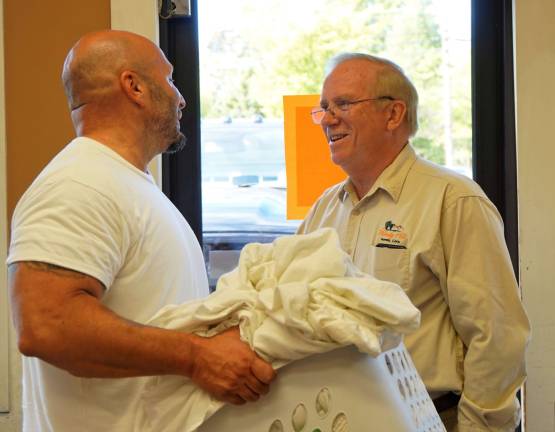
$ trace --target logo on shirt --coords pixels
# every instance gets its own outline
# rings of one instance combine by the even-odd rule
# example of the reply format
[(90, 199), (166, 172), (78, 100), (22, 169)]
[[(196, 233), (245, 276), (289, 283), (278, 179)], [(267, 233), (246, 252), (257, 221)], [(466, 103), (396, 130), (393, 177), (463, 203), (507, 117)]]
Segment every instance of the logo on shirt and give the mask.
[(397, 225), (395, 224), (391, 221), (387, 221), (385, 224), (385, 230), (388, 231), (400, 232), (404, 229), (403, 228), (401, 225)]
[(378, 229), (377, 236), (376, 247), (397, 248), (402, 249), (406, 249), (407, 242), (408, 240), (408, 236), (404, 230), (403, 225), (397, 224), (390, 220), (385, 222), (383, 227)]

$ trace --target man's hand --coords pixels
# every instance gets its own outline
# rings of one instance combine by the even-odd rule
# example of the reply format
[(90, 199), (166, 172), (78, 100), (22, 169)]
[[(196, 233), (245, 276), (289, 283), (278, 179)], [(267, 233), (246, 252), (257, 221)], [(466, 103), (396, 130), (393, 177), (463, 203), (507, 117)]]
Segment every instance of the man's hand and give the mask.
[(240, 340), (239, 328), (235, 327), (210, 338), (199, 337), (194, 339), (192, 356), (193, 362), (191, 374), (191, 379), (200, 387), (220, 400), (238, 405), (243, 404), (248, 401), (256, 401), (262, 395), (267, 393), (269, 389), (269, 384), (275, 376), (275, 372), (272, 367), (253, 352), (248, 345)]

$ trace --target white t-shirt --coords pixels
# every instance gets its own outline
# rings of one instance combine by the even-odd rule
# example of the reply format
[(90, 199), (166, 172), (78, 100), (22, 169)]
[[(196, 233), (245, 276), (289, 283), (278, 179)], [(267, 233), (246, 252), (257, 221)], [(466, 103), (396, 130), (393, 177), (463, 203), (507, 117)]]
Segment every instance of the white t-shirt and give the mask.
[[(40, 261), (62, 266), (91, 276), (101, 281), (106, 288), (102, 303), (123, 317), (143, 324), (165, 305), (179, 303), (208, 294), (208, 285), (202, 253), (194, 234), (181, 214), (156, 185), (151, 176), (139, 170), (106, 146), (91, 139), (82, 137), (75, 139), (47, 165), (20, 200), (13, 215), (11, 244), (7, 262)], [(23, 357), (23, 401), (24, 431), (132, 431), (132, 415), (138, 397), (137, 392), (144, 378), (117, 379), (84, 379), (75, 377), (38, 359)]]

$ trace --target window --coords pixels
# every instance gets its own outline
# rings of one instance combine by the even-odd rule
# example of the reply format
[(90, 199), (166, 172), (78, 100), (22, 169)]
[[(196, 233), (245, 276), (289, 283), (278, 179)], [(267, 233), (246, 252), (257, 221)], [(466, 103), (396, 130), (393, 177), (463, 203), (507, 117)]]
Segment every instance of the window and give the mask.
[(320, 91), (326, 60), (341, 51), (368, 52), (394, 60), (402, 66), (421, 92), (420, 131), (412, 141), (418, 152), (427, 158), (470, 176), (472, 171), (472, 141), (470, 87), (470, 0), (460, 0), (448, 6), (441, 0), (371, 1), (349, 0), (322, 0), (318, 2), (300, 2), (292, 0), (271, 0), (267, 2), (212, 0), (199, 2), (199, 25), (202, 201), (203, 242), (210, 276), (213, 280), (235, 263), (229, 250), (238, 250), (248, 241), (269, 241), (281, 234), (293, 233), (299, 221), (286, 221), (286, 195), (282, 96), (290, 94), (314, 94)]
[[(163, 180), (164, 190), (184, 214), (204, 246), (209, 271), (213, 277), (210, 253), (223, 249), (221, 270), (233, 262), (231, 250), (238, 250), (247, 241), (267, 241), (284, 232), (293, 232), (296, 222), (284, 220), (284, 197), (281, 98), (284, 94), (319, 93), (325, 61), (336, 52), (355, 50), (369, 52), (392, 59), (401, 65), (414, 82), (420, 93), (420, 129), (413, 142), (418, 152), (427, 158), (469, 175), (473, 166), (476, 178), (506, 219), (506, 232), (512, 256), (516, 258), (516, 212), (514, 148), (514, 119), (511, 115), (512, 99), (511, 2), (502, 0), (503, 7), (473, 0), (459, 0), (448, 3), (438, 0), (322, 0), (318, 2), (298, 2), (271, 0), (267, 2), (208, 0), (202, 2), (192, 1), (192, 18), (161, 22), (161, 44), (175, 67), (176, 82), (188, 102), (182, 121), (182, 129), (187, 132), (190, 144), (184, 152), (164, 157)], [(273, 139), (276, 146), (267, 147)]]

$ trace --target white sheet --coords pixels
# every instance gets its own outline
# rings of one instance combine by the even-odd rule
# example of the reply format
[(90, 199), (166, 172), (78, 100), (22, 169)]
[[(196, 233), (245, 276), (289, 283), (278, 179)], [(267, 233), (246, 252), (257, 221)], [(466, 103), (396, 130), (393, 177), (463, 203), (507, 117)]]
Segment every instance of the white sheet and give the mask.
[[(399, 286), (390, 282), (380, 281), (357, 270), (348, 255), (341, 250), (336, 232), (328, 227), (306, 235), (283, 236), (270, 244), (248, 244), (241, 253), (238, 268), (220, 277), (216, 292), (204, 299), (164, 308), (149, 321), (150, 325), (196, 333), (205, 336), (210, 336), (236, 325), (240, 326), (242, 338), (262, 357), (278, 368), (291, 361), (351, 344), (356, 345), (359, 350), (374, 356), (399, 344), (403, 334), (415, 330), (420, 324), (420, 314)], [(151, 377), (147, 382), (137, 411), (135, 431), (170, 431), (191, 432), (223, 405), (182, 376)]]

